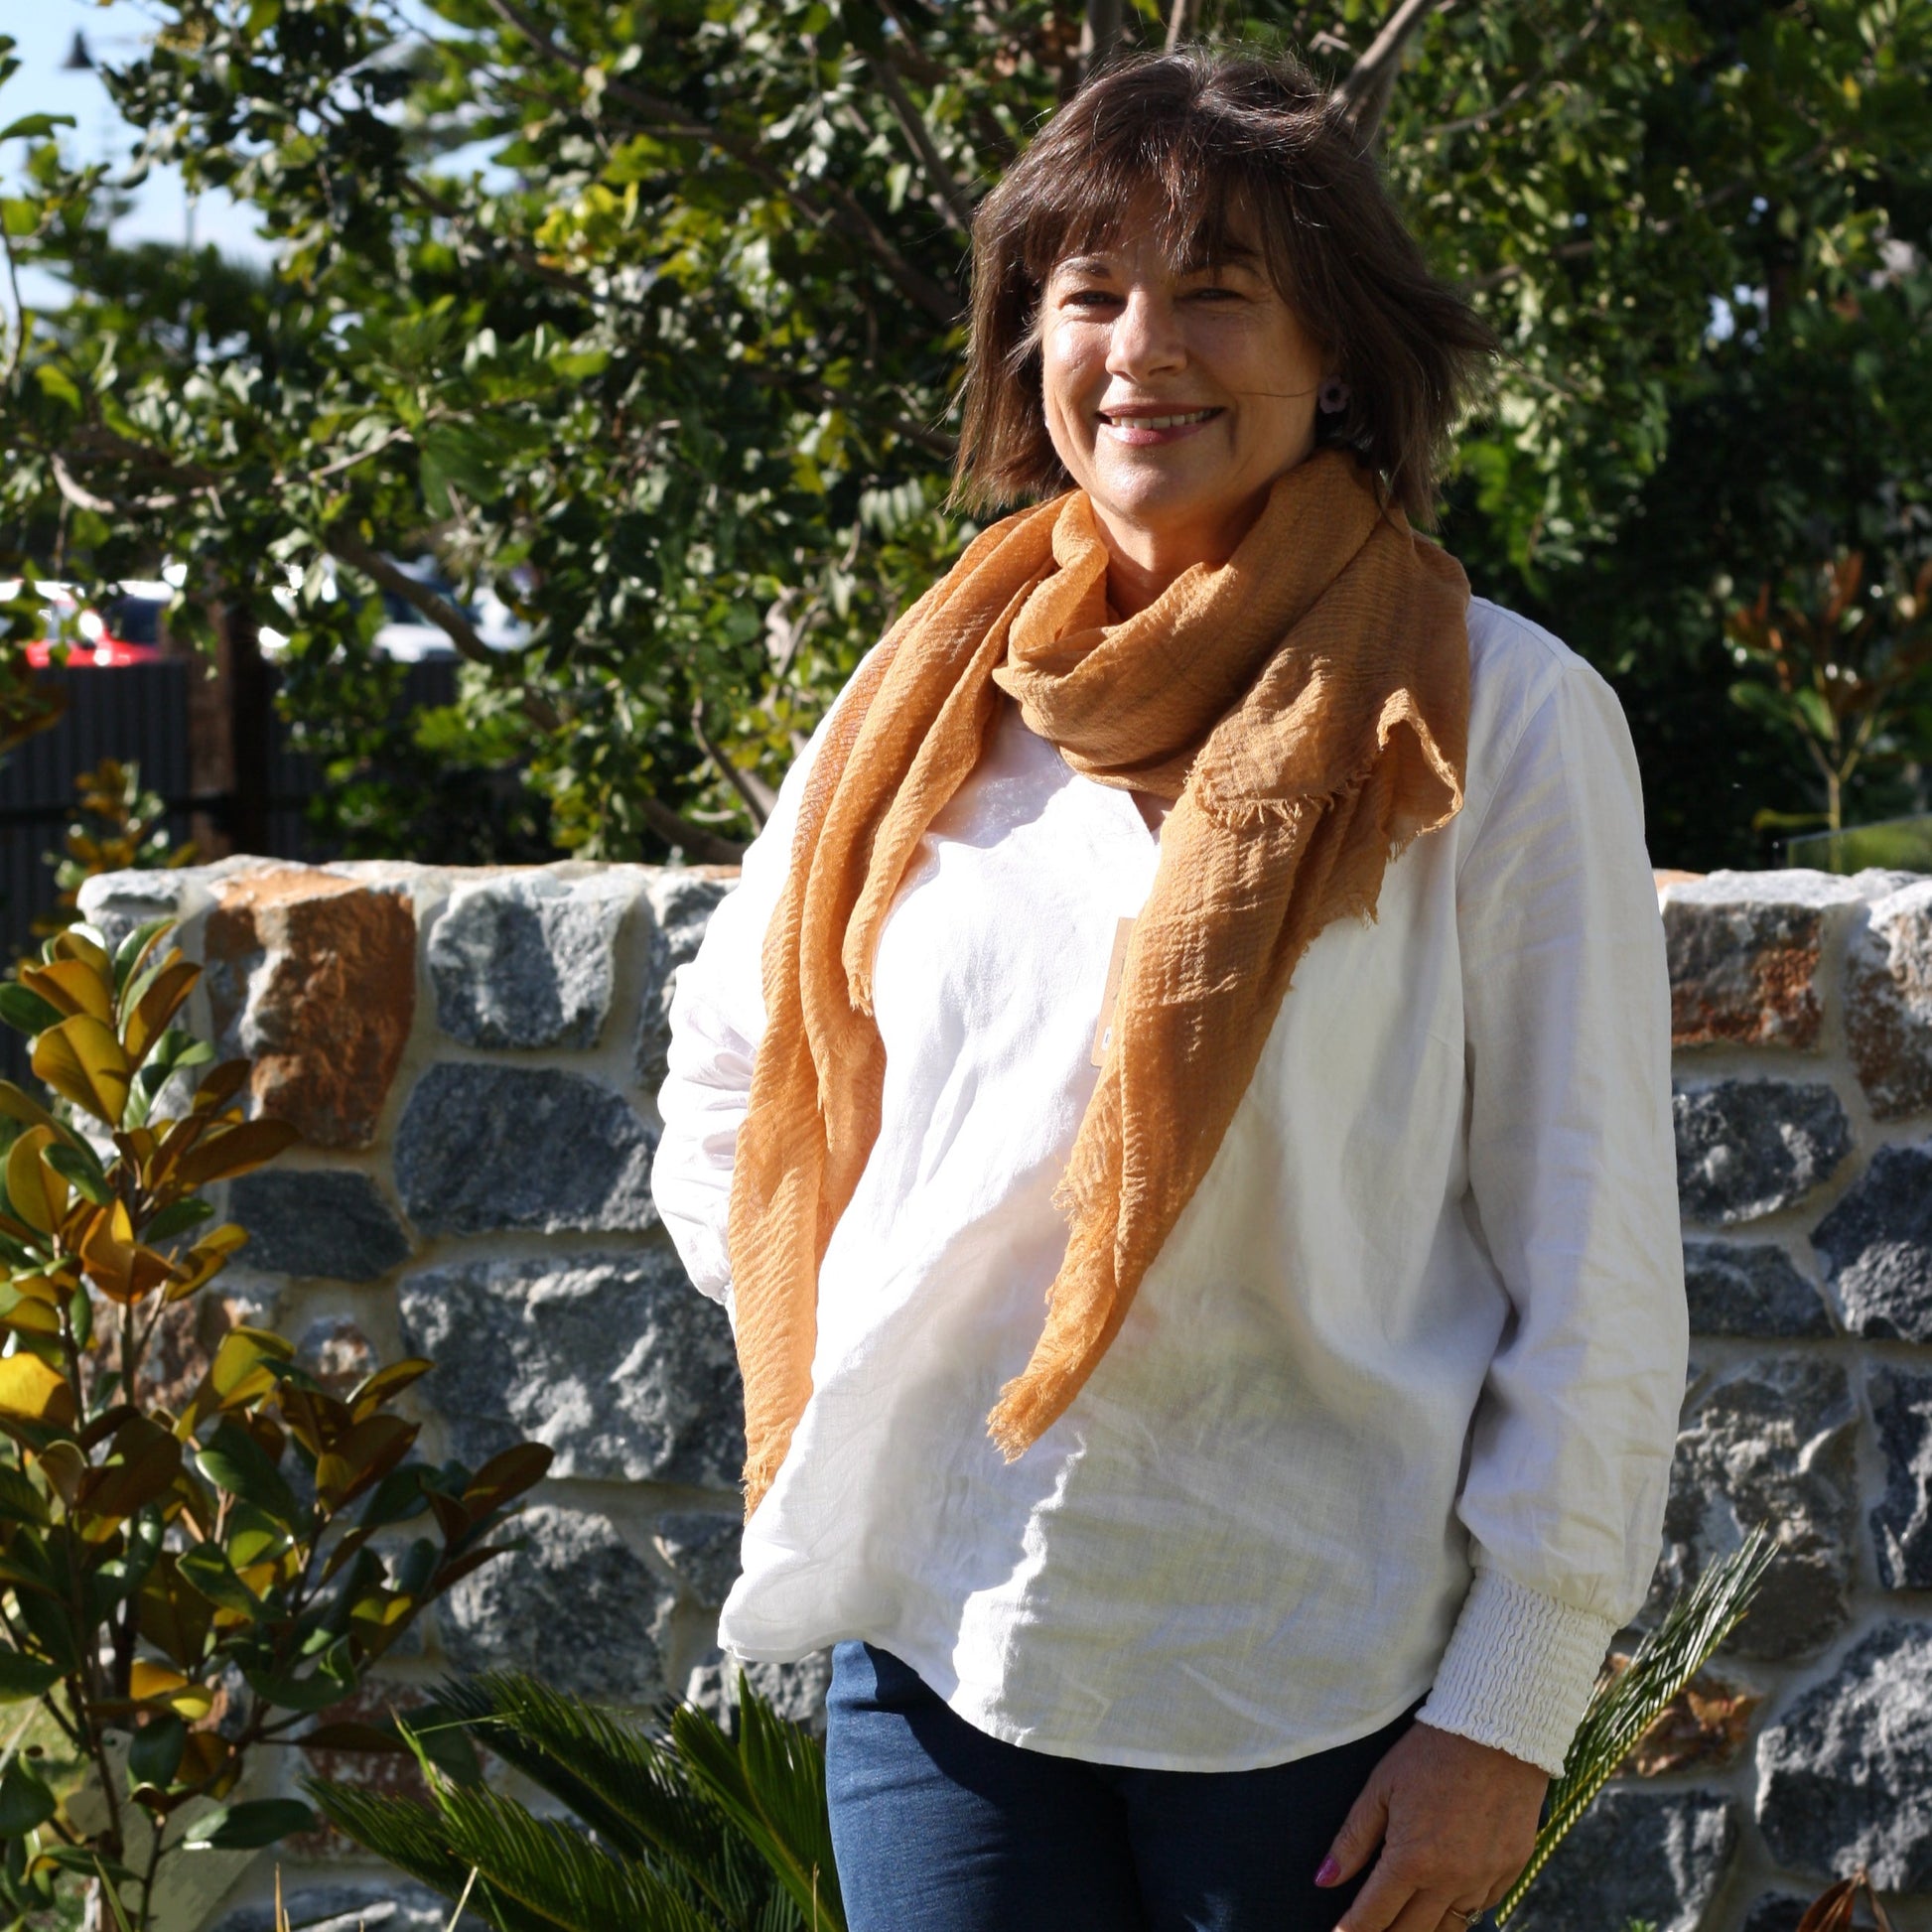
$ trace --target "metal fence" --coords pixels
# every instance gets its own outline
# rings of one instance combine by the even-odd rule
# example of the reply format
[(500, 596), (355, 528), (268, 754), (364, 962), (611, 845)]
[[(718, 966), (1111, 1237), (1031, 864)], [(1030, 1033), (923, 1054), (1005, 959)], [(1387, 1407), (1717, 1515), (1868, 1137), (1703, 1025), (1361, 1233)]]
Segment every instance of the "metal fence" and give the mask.
[[(229, 801), (224, 794), (195, 795), (191, 777), (188, 662), (166, 660), (118, 667), (51, 669), (44, 676), (67, 688), (68, 706), (58, 725), (27, 740), (0, 763), (0, 973), (40, 947), (33, 923), (54, 909), (59, 896), (51, 855), (58, 859), (66, 827), (75, 814), (75, 780), (109, 758), (139, 766), (142, 787), (163, 799), (168, 832), (177, 844), (189, 839), (191, 812), (208, 812), (219, 822)], [(287, 729), (269, 709), (265, 856), (314, 862), (331, 856), (308, 824), (307, 807), (322, 782), (315, 761), (289, 749)], [(408, 710), (451, 703), (456, 691), (456, 660), (433, 657), (410, 666), (401, 703)], [(0, 1028), (0, 1074), (19, 1080), (26, 1068), (20, 1035)]]

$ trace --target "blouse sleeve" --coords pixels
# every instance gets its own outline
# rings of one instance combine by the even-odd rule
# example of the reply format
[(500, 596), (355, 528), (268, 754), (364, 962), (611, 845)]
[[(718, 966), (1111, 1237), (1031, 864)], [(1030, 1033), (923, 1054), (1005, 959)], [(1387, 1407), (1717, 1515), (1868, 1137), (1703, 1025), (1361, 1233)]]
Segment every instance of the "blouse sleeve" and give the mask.
[(748, 1107), (755, 1053), (763, 1030), (762, 957), (765, 933), (783, 891), (802, 790), (833, 710), (829, 711), (785, 776), (772, 815), (745, 853), (739, 886), (715, 909), (696, 955), (677, 970), (670, 1009), (667, 1074), (656, 1099), (664, 1128), (653, 1160), (651, 1185), (656, 1208), (694, 1285), (733, 1314), (727, 1224), (737, 1134)]
[(1470, 1209), (1512, 1306), (1476, 1414), (1458, 1514), (1471, 1540), (1474, 1577), (1422, 1719), (1558, 1772), (1611, 1638), (1643, 1602), (1657, 1559), (1688, 1347), (1672, 1123), (1668, 977), (1654, 882), (1643, 844), (1640, 784), (1626, 726), (1614, 696), (1592, 670), (1573, 660), (1526, 724), (1460, 865), (1457, 913), (1464, 984)]

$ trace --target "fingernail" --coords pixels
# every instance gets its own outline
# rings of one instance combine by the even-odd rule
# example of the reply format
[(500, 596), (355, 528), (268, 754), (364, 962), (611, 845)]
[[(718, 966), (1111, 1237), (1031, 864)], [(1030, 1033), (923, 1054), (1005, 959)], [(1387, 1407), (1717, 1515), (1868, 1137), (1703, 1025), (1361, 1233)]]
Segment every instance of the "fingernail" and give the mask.
[(1335, 1859), (1331, 1856), (1323, 1860), (1314, 1876), (1314, 1884), (1318, 1887), (1328, 1887), (1337, 1882), (1341, 1875), (1340, 1868)]

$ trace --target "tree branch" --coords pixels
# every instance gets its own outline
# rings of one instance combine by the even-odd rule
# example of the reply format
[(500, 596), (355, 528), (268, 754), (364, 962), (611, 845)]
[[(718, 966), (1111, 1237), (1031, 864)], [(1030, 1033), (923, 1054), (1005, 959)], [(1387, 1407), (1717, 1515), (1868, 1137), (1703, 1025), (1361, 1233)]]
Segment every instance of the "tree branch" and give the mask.
[(338, 523), (325, 532), (325, 541), (332, 555), (407, 603), (436, 627), (442, 629), (463, 656), (482, 665), (496, 665), (500, 660), (483, 641), (466, 616), (457, 607), (368, 546), (345, 524)]
[(710, 736), (704, 722), (704, 704), (701, 697), (693, 706), (691, 718), (692, 728), (700, 747), (737, 793), (760, 830), (769, 820), (777, 804), (777, 793), (755, 772), (738, 767)]
[(1173, 0), (1165, 41), (1165, 52), (1173, 53), (1184, 43), (1190, 24), (1189, 0)]
[(680, 848), (688, 859), (704, 864), (738, 865), (743, 859), (746, 848), (741, 844), (694, 825), (657, 799), (646, 796), (638, 802), (638, 809), (646, 824), (669, 844)]
[[(691, 117), (688, 111), (613, 77), (604, 83), (603, 98), (627, 105), (664, 133), (699, 140), (742, 165), (818, 226), (834, 225), (866, 249), (905, 294), (939, 323), (955, 323), (963, 306), (956, 291), (946, 288), (906, 260), (854, 196), (834, 181), (820, 182), (830, 206), (794, 182), (752, 142)], [(540, 52), (582, 74), (593, 64), (562, 47), (507, 0), (487, 0), (492, 11)]]
[(964, 190), (952, 177), (938, 151), (922, 114), (907, 92), (889, 55), (869, 61), (872, 71), (916, 155), (930, 187), (952, 228), (963, 234), (970, 229), (972, 205)]
[(1118, 49), (1121, 40), (1123, 8), (1121, 0), (1087, 0), (1077, 56), (1082, 83), (1104, 67)]
[(1446, 7), (1453, 0), (1401, 0), (1370, 46), (1337, 89), (1357, 134), (1364, 146), (1374, 138), (1385, 114), (1408, 43), (1427, 15), (1440, 5)]

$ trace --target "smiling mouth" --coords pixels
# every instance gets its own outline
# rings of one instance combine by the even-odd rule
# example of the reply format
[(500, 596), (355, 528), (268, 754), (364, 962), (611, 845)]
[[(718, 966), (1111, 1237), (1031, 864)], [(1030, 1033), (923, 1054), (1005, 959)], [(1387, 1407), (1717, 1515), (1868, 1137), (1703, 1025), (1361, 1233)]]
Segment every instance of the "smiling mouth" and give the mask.
[(1188, 411), (1159, 414), (1136, 412), (1098, 412), (1101, 421), (1109, 427), (1154, 430), (1187, 427), (1205, 422), (1222, 413), (1217, 406)]

